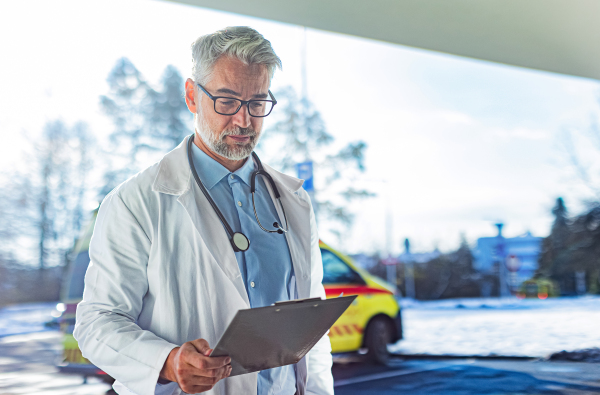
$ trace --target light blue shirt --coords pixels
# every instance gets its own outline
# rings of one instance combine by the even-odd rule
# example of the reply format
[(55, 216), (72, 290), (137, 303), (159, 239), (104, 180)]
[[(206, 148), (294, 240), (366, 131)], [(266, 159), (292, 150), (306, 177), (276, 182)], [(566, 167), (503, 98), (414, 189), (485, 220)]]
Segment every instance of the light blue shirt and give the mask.
[[(235, 252), (235, 254), (252, 308), (268, 306), (276, 302), (295, 299), (295, 280), (291, 257), (285, 235), (265, 232), (260, 227), (255, 218), (250, 190), (251, 174), (256, 168), (251, 156), (240, 169), (232, 173), (193, 144), (193, 161), (199, 177), (234, 232), (241, 232), (250, 240), (250, 248), (244, 252)], [(294, 364), (262, 371), (258, 375), (258, 395), (293, 395), (296, 391), (296, 380)], [(256, 176), (255, 204), (258, 217), (265, 228), (271, 230), (274, 222), (282, 223), (277, 214), (274, 203), (265, 185), (264, 176)]]

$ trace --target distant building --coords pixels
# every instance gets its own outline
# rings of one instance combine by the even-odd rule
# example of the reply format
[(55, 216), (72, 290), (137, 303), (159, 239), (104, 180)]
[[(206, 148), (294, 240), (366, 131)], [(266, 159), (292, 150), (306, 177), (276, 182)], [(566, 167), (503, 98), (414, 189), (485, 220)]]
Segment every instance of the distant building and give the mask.
[[(504, 283), (508, 289), (514, 292), (521, 284), (524, 281), (531, 278), (534, 274), (538, 267), (538, 257), (540, 253), (543, 238), (534, 236), (529, 232), (517, 237), (509, 238), (504, 238), (501, 233), (502, 224), (498, 224), (499, 230), (499, 234), (494, 237), (482, 237), (477, 240), (477, 246), (473, 253), (475, 259), (474, 264), (474, 268), (482, 274), (493, 274), (498, 275), (499, 272), (504, 275)], [(486, 290), (482, 289), (483, 296), (488, 296)], [(502, 288), (502, 280), (500, 280), (500, 285)]]
[(403, 263), (415, 263), (420, 264), (428, 262), (433, 260), (437, 258), (441, 255), (440, 251), (436, 247), (435, 251), (418, 253), (406, 252), (403, 253), (398, 256), (398, 260)]

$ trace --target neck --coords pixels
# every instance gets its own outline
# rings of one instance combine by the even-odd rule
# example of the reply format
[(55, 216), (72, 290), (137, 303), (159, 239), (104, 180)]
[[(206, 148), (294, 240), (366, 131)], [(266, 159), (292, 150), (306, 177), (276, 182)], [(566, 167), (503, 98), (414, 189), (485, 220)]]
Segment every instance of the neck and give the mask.
[(231, 160), (221, 156), (212, 151), (204, 142), (199, 136), (198, 133), (195, 133), (194, 138), (194, 144), (205, 153), (210, 157), (222, 165), (226, 168), (231, 172), (234, 172), (243, 166), (246, 160), (247, 159), (235, 160)]

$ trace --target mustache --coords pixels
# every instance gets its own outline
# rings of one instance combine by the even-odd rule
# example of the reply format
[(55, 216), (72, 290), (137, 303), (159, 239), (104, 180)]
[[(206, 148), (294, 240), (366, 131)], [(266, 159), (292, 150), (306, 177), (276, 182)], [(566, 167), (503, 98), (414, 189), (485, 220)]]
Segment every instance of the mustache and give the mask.
[(223, 131), (222, 135), (222, 139), (223, 138), (227, 136), (243, 136), (256, 137), (256, 131), (252, 128), (244, 128), (236, 127), (238, 128)]

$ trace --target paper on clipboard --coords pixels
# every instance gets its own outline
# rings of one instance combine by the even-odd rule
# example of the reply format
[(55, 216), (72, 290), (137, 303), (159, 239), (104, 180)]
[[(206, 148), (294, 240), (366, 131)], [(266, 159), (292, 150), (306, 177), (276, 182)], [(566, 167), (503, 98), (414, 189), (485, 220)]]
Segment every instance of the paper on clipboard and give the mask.
[(286, 301), (277, 303), (272, 306), (239, 310), (212, 352), (210, 356), (229, 356), (231, 360), (232, 371), (229, 377), (282, 366), (299, 362), (325, 334), (328, 330), (350, 305), (357, 296), (353, 295), (324, 300), (317, 298)]

